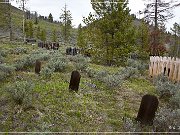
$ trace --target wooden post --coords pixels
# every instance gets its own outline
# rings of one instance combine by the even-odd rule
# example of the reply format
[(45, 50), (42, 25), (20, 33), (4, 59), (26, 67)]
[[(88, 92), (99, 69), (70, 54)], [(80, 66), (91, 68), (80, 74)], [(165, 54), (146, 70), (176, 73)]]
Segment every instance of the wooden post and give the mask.
[(149, 69), (149, 76), (152, 77), (153, 77), (153, 56), (150, 56), (150, 60)]
[(169, 79), (172, 80), (174, 71), (174, 62), (175, 62), (174, 58), (175, 60), (174, 56), (171, 60), (169, 66), (170, 64), (169, 69), (170, 69), (169, 74)]
[(179, 67), (178, 68), (178, 76), (177, 81), (180, 82), (180, 60), (178, 60)]

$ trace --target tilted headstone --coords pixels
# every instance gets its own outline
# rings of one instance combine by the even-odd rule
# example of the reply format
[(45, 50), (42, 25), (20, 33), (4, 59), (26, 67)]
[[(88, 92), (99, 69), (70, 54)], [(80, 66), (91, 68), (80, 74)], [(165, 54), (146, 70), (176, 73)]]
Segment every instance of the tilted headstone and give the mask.
[(40, 74), (41, 68), (41, 62), (38, 60), (36, 60), (35, 67), (35, 72), (36, 74)]
[(150, 125), (154, 124), (153, 123), (153, 121), (155, 117), (155, 113), (157, 110), (159, 102), (156, 96), (150, 95), (146, 94), (148, 95), (144, 95), (142, 98), (141, 103), (138, 114), (136, 119), (138, 122), (139, 120), (141, 124)]
[(71, 75), (70, 83), (69, 88), (70, 91), (76, 91), (77, 92), (79, 88), (79, 85), (81, 76), (79, 72), (77, 71), (73, 71)]

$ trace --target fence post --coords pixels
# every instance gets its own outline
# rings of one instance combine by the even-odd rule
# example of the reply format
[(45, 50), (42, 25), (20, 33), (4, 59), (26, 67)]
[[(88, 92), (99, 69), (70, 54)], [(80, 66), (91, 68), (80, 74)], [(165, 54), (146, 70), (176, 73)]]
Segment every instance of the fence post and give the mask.
[(171, 66), (169, 66), (170, 70), (169, 75), (169, 79), (172, 80), (173, 78), (174, 69), (175, 63), (174, 65), (175, 61), (175, 59), (174, 56), (171, 60), (169, 65)]
[(154, 56), (154, 60), (153, 71), (153, 76), (156, 76), (157, 70), (157, 59), (156, 58), (158, 57)]
[(180, 59), (178, 59), (178, 66), (179, 64), (178, 71), (178, 76), (177, 81), (180, 82)]
[(149, 76), (152, 77), (153, 77), (153, 73), (152, 75), (153, 71), (153, 56), (150, 56), (150, 60), (149, 69)]

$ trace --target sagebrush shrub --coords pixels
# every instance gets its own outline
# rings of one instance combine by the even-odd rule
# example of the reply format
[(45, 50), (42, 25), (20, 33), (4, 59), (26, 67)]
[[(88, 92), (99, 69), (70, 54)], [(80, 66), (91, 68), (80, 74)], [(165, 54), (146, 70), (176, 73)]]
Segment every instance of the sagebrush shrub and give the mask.
[(44, 67), (43, 69), (42, 67), (42, 71), (41, 69), (40, 73), (42, 76), (43, 77), (47, 79), (48, 78), (50, 78), (55, 69), (53, 68)]
[(90, 77), (95, 77), (96, 75), (96, 71), (94, 69), (87, 67), (86, 70), (87, 75)]
[(180, 108), (180, 89), (178, 89), (178, 91), (174, 94), (170, 100), (171, 106), (175, 108)]
[(101, 71), (96, 71), (95, 78), (98, 80), (102, 81), (102, 79), (108, 75), (108, 72), (104, 70), (99, 70)]
[(15, 70), (16, 68), (13, 66), (4, 64), (0, 64), (0, 81), (7, 79), (5, 78), (11, 75)]
[(161, 98), (162, 97), (166, 97), (170, 98), (172, 96), (177, 92), (179, 91), (180, 87), (180, 85), (178, 84), (174, 84), (173, 82), (169, 81), (167, 76), (161, 75), (159, 75), (159, 76), (155, 78), (154, 83), (157, 90)]
[(154, 120), (154, 130), (157, 132), (180, 132), (179, 124), (180, 122), (180, 109), (177, 109), (173, 110), (169, 108), (160, 108)]
[(103, 81), (106, 85), (107, 86), (110, 88), (118, 86), (122, 84), (124, 80), (123, 80), (122, 76), (118, 75), (108, 75), (102, 78)]
[(0, 55), (0, 64), (4, 63), (5, 58), (4, 57)]
[(142, 76), (144, 73), (148, 68), (148, 64), (144, 62), (139, 60), (129, 59), (127, 61), (127, 65), (128, 67), (132, 67), (137, 69)]
[(123, 69), (118, 72), (120, 73), (116, 73), (120, 75), (125, 79), (134, 78), (140, 77), (139, 76), (140, 74), (138, 69), (133, 67), (125, 67), (127, 68), (123, 68)]
[(48, 52), (44, 50), (40, 49), (38, 49), (38, 50), (31, 53), (32, 54), (27, 55), (21, 59), (18, 60), (15, 64), (15, 65), (18, 71), (19, 70), (23, 70), (28, 68), (34, 66), (34, 65), (36, 61), (37, 60), (44, 61), (48, 60), (50, 56)]
[(16, 81), (15, 83), (11, 84), (9, 84), (6, 88), (7, 91), (10, 95), (16, 104), (22, 105), (23, 104), (31, 104), (32, 100), (33, 92), (34, 84), (32, 82), (28, 81)]
[(47, 64), (47, 67), (51, 69), (56, 69), (53, 71), (57, 72), (61, 72), (65, 70), (68, 65), (68, 61), (65, 57), (61, 55), (56, 54), (54, 55), (53, 55)]
[(71, 61), (75, 62), (75, 66), (77, 70), (85, 71), (88, 66), (88, 62), (87, 58), (83, 57), (85, 56), (80, 55), (77, 55), (70, 57), (70, 61)]
[(3, 50), (0, 50), (0, 56), (5, 57), (7, 56), (7, 51)]
[(136, 122), (136, 121), (129, 118), (124, 118), (123, 125), (124, 130), (127, 132), (142, 132), (142, 130), (139, 122)]
[(0, 64), (3, 63), (4, 63), (5, 58), (7, 55), (7, 53), (5, 51), (1, 50), (0, 51)]
[(27, 49), (22, 47), (18, 47), (9, 51), (11, 51), (11, 53), (16, 54), (20, 54), (27, 53)]

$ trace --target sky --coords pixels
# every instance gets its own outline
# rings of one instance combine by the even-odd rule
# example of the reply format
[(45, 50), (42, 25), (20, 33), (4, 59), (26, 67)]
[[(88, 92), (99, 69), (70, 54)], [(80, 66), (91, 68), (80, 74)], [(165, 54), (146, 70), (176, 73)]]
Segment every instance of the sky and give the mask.
[[(59, 21), (59, 17), (61, 12), (62, 14), (62, 10), (66, 3), (67, 7), (67, 9), (70, 10), (71, 14), (72, 14), (73, 20), (72, 22), (75, 27), (77, 27), (80, 23), (83, 24), (82, 20), (84, 15), (84, 17), (87, 17), (89, 13), (89, 12), (93, 12), (93, 10), (90, 3), (90, 0), (28, 0), (26, 4), (25, 5), (26, 9), (33, 11), (37, 11), (39, 15), (47, 16), (51, 13), (53, 15), (54, 19), (55, 20)], [(131, 13), (136, 14), (138, 13), (139, 10), (143, 10), (145, 8), (144, 1), (145, 0), (129, 0), (129, 4), (128, 5), (131, 10)], [(173, 12), (175, 16), (173, 19), (169, 20), (166, 24), (167, 30), (169, 30), (173, 25), (176, 22), (180, 24), (180, 7), (178, 7), (174, 9)], [(13, 6), (19, 7), (19, 4), (16, 3), (16, 0), (15, 0), (11, 2)], [(180, 0), (177, 0), (178, 3), (180, 3)], [(137, 19), (139, 17), (137, 14)], [(179, 14), (178, 12), (179, 10)]]

